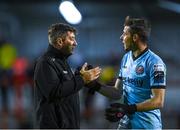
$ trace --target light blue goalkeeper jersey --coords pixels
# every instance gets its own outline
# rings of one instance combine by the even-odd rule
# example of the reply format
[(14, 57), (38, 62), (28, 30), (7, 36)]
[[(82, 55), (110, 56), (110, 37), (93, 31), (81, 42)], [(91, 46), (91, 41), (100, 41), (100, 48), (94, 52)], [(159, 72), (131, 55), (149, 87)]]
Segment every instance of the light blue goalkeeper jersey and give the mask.
[[(122, 79), (123, 83), (123, 88), (124, 102), (127, 104), (134, 104), (142, 102), (148, 99), (152, 98), (152, 94), (151, 89), (156, 88), (165, 88), (166, 84), (166, 67), (161, 58), (154, 53), (150, 50), (146, 49), (142, 54), (135, 59), (133, 59), (132, 51), (130, 51), (124, 55), (121, 64), (119, 76)], [(161, 114), (159, 109), (149, 111), (145, 112), (137, 112), (129, 117), (130, 119), (131, 128), (133, 129), (137, 128), (146, 129), (161, 129), (162, 127), (161, 118)]]

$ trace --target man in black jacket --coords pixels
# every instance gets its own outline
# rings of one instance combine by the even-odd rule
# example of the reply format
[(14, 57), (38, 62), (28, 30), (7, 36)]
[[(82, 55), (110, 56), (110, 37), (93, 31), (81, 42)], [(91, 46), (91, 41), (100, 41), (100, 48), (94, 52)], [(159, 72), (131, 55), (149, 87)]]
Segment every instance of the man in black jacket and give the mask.
[(44, 55), (40, 57), (36, 63), (34, 76), (35, 88), (35, 101), (36, 123), (36, 128), (76, 128), (76, 129), (80, 128), (80, 115), (79, 100), (79, 96), (78, 92), (84, 85), (98, 78), (100, 73), (101, 69), (98, 67), (88, 70), (87, 67), (87, 63), (84, 64), (79, 72), (75, 74), (72, 72), (70, 67), (67, 62), (67, 58), (72, 54), (74, 49), (77, 45), (75, 38), (76, 29), (66, 24), (59, 23), (51, 25), (48, 31), (49, 45), (47, 52), (46, 51)]

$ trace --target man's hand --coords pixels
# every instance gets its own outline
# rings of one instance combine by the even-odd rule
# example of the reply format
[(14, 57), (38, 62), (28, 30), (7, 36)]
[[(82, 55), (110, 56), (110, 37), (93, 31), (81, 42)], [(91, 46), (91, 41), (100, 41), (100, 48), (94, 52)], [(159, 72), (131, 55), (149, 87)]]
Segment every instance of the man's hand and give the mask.
[(116, 122), (120, 120), (125, 114), (134, 114), (137, 110), (136, 106), (135, 104), (131, 105), (127, 105), (118, 103), (114, 103), (110, 105), (111, 107), (106, 109), (105, 112), (106, 119), (110, 121), (111, 122)]
[(82, 75), (83, 81), (84, 79), (85, 84), (87, 84), (92, 81), (97, 79), (99, 76), (101, 72), (101, 69), (98, 67), (87, 70), (87, 63), (85, 63), (82, 67), (80, 71), (79, 70), (81, 77)]

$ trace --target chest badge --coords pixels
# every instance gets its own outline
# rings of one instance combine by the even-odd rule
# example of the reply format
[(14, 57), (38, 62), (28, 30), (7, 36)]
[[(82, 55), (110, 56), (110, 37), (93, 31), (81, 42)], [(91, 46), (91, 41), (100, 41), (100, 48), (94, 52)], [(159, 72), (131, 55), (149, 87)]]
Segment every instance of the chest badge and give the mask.
[(138, 74), (139, 75), (144, 73), (144, 67), (141, 65), (136, 66), (136, 70), (135, 68), (136, 74)]
[(63, 70), (63, 73), (65, 74), (69, 73), (67, 71)]

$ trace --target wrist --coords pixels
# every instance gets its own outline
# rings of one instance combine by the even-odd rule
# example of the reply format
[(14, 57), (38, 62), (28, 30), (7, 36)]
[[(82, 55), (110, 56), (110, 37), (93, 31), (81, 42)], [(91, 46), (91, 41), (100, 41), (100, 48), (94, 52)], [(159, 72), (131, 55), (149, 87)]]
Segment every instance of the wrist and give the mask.
[(94, 89), (95, 91), (99, 91), (101, 89), (102, 85), (102, 84), (97, 81), (95, 81), (95, 85)]
[(83, 79), (85, 84), (88, 84), (89, 82), (86, 77), (85, 73), (81, 71), (80, 70), (79, 74), (82, 78)]
[(137, 107), (136, 104), (131, 104), (133, 105), (128, 105), (127, 108), (127, 113), (129, 114), (133, 114), (137, 111)]
[(97, 81), (92, 81), (91, 83), (87, 84), (87, 86), (89, 89), (88, 93), (93, 94), (97, 91), (99, 91), (101, 89), (102, 85), (103, 84), (101, 84)]
[(75, 70), (74, 74), (76, 75), (80, 75), (80, 71), (82, 67), (80, 66), (78, 66)]

